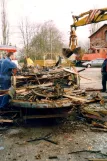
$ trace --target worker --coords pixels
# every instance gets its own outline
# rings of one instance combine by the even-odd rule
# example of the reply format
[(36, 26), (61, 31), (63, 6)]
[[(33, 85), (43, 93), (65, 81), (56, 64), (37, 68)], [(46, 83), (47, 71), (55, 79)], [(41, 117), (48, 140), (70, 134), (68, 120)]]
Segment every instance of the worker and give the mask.
[(24, 66), (26, 69), (27, 65), (27, 56), (24, 56), (24, 60), (23, 58), (24, 62)]
[(32, 59), (29, 57), (27, 57), (27, 67), (34, 67), (34, 63)]
[(61, 66), (61, 62), (62, 58), (59, 54), (58, 59), (57, 63), (56, 61), (55, 67), (59, 66), (60, 64)]
[(34, 63), (32, 59), (28, 56), (25, 56), (24, 59), (24, 65), (25, 69), (27, 67), (34, 67)]
[(102, 76), (102, 87), (103, 87), (101, 91), (102, 92), (106, 92), (106, 88), (107, 74), (107, 52), (106, 54), (106, 58), (103, 63), (102, 66), (101, 70)]
[(10, 52), (6, 55), (8, 56), (4, 59), (2, 59), (0, 65), (1, 63), (0, 68), (0, 89), (2, 90), (6, 90), (10, 88), (11, 86), (11, 76), (16, 74), (17, 70), (17, 68), (16, 64), (11, 61), (13, 59), (14, 55), (12, 52)]

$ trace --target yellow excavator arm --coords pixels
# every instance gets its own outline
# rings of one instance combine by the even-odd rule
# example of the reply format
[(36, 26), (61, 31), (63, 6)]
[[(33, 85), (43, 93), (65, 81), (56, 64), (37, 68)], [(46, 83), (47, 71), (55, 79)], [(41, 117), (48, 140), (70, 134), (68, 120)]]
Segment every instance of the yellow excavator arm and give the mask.
[(104, 9), (100, 9), (90, 10), (86, 12), (79, 14), (81, 15), (75, 16), (73, 14), (72, 18), (73, 16), (73, 21), (74, 21), (72, 25), (71, 26), (71, 27), (75, 27), (82, 26), (89, 24), (96, 23), (107, 20), (107, 8), (102, 8)]
[(72, 18), (73, 16), (73, 24), (69, 27), (71, 27), (70, 35), (69, 44), (69, 49), (64, 48), (63, 51), (63, 55), (68, 58), (70, 56), (74, 53), (78, 53), (77, 54), (80, 52), (80, 48), (81, 47), (77, 48), (78, 43), (77, 42), (76, 27), (82, 26), (94, 23), (96, 23), (107, 20), (107, 8), (103, 8), (101, 9), (89, 10), (89, 11), (79, 14), (81, 15), (75, 16), (73, 14)]
[(100, 9), (90, 10), (86, 12), (82, 13), (78, 16), (74, 16), (73, 14), (72, 18), (73, 16), (73, 21), (74, 21), (72, 25), (71, 25), (70, 40), (69, 47), (72, 49), (70, 50), (74, 50), (77, 46), (76, 47), (77, 43), (77, 37), (75, 32), (76, 28), (77, 27), (86, 25), (94, 23), (96, 23), (107, 20), (107, 8), (102, 8), (104, 9)]

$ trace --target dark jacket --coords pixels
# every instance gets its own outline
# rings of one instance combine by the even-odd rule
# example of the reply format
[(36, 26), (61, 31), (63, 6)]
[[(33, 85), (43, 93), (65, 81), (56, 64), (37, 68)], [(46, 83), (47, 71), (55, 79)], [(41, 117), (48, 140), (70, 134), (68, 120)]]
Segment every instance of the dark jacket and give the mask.
[(105, 59), (102, 65), (101, 72), (103, 73), (107, 73), (107, 59)]
[(11, 61), (9, 58), (5, 58), (7, 59), (2, 59), (0, 62), (0, 89), (2, 90), (9, 89), (11, 85), (11, 83), (12, 69), (13, 69), (17, 68), (16, 64), (12, 62)]

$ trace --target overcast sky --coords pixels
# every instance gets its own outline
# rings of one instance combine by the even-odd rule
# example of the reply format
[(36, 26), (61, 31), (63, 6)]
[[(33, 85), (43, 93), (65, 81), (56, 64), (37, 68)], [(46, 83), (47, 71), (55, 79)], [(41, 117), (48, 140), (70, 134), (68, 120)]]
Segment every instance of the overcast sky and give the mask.
[[(98, 8), (103, 8), (107, 7), (107, 0), (73, 0), (75, 1), (71, 0), (6, 0), (8, 1), (7, 6), (8, 20), (9, 20), (11, 35), (11, 42), (14, 46), (15, 43), (19, 48), (21, 45), (21, 41), (18, 28), (17, 27), (20, 20), (21, 19), (25, 17), (28, 17), (31, 22), (35, 23), (39, 23), (44, 22), (49, 20), (53, 20), (59, 30), (63, 33), (65, 37), (65, 41), (67, 41), (69, 40), (69, 36), (70, 26), (72, 23), (72, 13), (75, 15), (77, 15), (83, 12), (87, 11), (91, 9)], [(89, 31), (90, 29), (89, 25), (86, 26), (77, 28), (77, 33), (80, 41), (81, 40), (86, 40), (89, 35)], [(104, 22), (102, 23), (107, 23), (105, 22)]]

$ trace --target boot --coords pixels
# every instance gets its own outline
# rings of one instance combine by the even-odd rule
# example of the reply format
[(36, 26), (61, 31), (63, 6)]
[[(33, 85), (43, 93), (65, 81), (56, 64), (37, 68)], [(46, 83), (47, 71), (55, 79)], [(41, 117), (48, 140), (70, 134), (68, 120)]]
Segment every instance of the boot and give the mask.
[(106, 89), (102, 89), (101, 92), (106, 92)]

